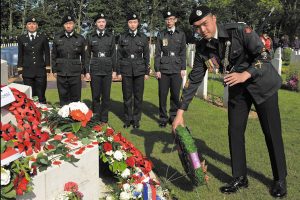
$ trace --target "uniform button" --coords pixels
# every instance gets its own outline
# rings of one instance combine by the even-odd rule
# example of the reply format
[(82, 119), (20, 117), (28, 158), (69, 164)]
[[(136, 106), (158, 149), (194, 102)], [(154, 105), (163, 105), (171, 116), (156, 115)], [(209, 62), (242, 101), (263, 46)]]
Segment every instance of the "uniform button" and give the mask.
[(33, 63), (36, 64), (36, 62)]
[(35, 57), (32, 58), (35, 59)]

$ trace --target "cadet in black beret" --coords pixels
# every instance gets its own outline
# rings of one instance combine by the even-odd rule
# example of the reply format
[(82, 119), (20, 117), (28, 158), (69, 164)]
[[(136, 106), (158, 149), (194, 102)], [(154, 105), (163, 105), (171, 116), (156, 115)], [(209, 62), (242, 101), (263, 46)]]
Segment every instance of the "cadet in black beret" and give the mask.
[(116, 77), (116, 51), (115, 38), (113, 34), (109, 32), (106, 28), (106, 17), (102, 12), (94, 18), (96, 30), (91, 33), (87, 40), (87, 55), (89, 65), (87, 68), (86, 78), (91, 80), (92, 104), (92, 109), (94, 113), (99, 115), (99, 118), (102, 124), (108, 123), (108, 116), (110, 104), (110, 95), (112, 79)]
[[(166, 127), (168, 121), (171, 125), (178, 111), (180, 100), (179, 101), (182, 79), (185, 75), (186, 69), (186, 40), (185, 33), (181, 30), (176, 27), (177, 18), (177, 14), (175, 12), (166, 10), (163, 14), (165, 21), (165, 29), (160, 31), (157, 37), (157, 41), (155, 51), (155, 61), (154, 66), (156, 74), (156, 78), (158, 79), (159, 93), (159, 126), (162, 128)], [(170, 100), (169, 117), (167, 110), (167, 98), (170, 90)]]
[(46, 100), (45, 93), (47, 85), (47, 79), (46, 66), (49, 67), (50, 65), (50, 55), (49, 42), (46, 36), (38, 31), (38, 26), (37, 19), (33, 17), (26, 18), (26, 28), (27, 32), (19, 37), (18, 38), (18, 66), (23, 68), (22, 75), (23, 83), (32, 87), (33, 96), (38, 96), (39, 102), (45, 104)]
[(132, 125), (133, 128), (139, 128), (140, 126), (144, 88), (144, 80), (147, 80), (149, 77), (149, 69), (150, 57), (148, 40), (146, 36), (142, 33), (138, 31), (139, 22), (138, 15), (134, 13), (132, 13), (127, 16), (127, 20), (128, 30), (123, 33), (120, 37), (118, 46), (117, 67), (117, 73), (119, 78), (122, 78), (122, 90), (123, 94), (124, 116), (124, 123), (123, 127), (126, 128), (130, 127)]
[(181, 100), (181, 106), (178, 110), (173, 125), (174, 131), (178, 125), (183, 125), (183, 114), (194, 96), (208, 69), (212, 72), (217, 71), (223, 72), (224, 76), (224, 83), (228, 90), (228, 136), (231, 160), (232, 176), (234, 177), (230, 183), (220, 188), (221, 193), (236, 193), (239, 189), (248, 187), (246, 155), (245, 142), (245, 133), (250, 109), (253, 104), (256, 110), (268, 150), (273, 174), (273, 185), (271, 186), (270, 193), (273, 197), (283, 197), (287, 195), (287, 190), (286, 181), (287, 171), (281, 127), (280, 113), (278, 103), (278, 90), (281, 86), (282, 80), (266, 55), (266, 51), (264, 46), (257, 33), (244, 23), (217, 24), (217, 18), (207, 6), (200, 6), (192, 11), (189, 20), (194, 27), (196, 32), (203, 38), (197, 42), (194, 65), (186, 85), (183, 90)]
[(67, 15), (63, 18), (62, 22), (64, 30), (56, 35), (54, 38), (52, 48), (52, 70), (53, 74), (57, 79), (57, 85), (61, 107), (72, 102), (76, 102), (81, 100), (81, 80), (86, 72), (87, 59), (86, 58), (86, 42), (85, 38), (81, 35), (75, 32), (75, 18), (71, 15)]

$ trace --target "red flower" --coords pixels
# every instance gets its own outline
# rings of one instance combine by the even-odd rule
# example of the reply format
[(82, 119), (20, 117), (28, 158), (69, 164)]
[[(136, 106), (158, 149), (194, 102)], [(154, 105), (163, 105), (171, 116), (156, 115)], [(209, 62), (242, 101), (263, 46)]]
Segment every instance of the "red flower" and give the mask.
[(81, 147), (78, 151), (75, 152), (76, 155), (82, 154), (85, 149), (85, 147)]
[(61, 163), (60, 161), (55, 161), (51, 164), (58, 165), (62, 164)]
[(146, 174), (150, 172), (152, 169), (152, 164), (149, 160), (145, 160), (144, 167), (144, 171)]
[(112, 136), (114, 134), (114, 130), (111, 128), (109, 126), (106, 130), (106, 136)]
[(116, 142), (120, 142), (122, 137), (121, 134), (122, 133), (119, 133), (113, 136), (113, 140)]
[(87, 122), (90, 121), (91, 118), (93, 114), (91, 110), (89, 110), (85, 117), (86, 118), (82, 121), (81, 125), (84, 127), (86, 127)]
[(55, 149), (55, 146), (53, 145), (49, 145), (51, 144), (47, 145), (47, 149), (50, 150)]
[(112, 144), (107, 142), (106, 141), (103, 145), (103, 148), (105, 152), (111, 151), (112, 149)]
[(96, 132), (101, 132), (102, 128), (100, 125), (95, 125), (93, 128), (93, 130), (98, 131)]
[(135, 160), (133, 156), (132, 156), (128, 158), (127, 157), (126, 162), (127, 166), (132, 167), (134, 167), (135, 163)]
[(64, 187), (64, 191), (77, 192), (78, 190), (78, 184), (74, 182), (70, 182), (66, 183)]
[(53, 139), (56, 140), (61, 141), (62, 139), (62, 135), (55, 135)]
[(15, 190), (16, 190), (17, 195), (23, 195), (23, 193), (27, 190), (27, 186), (29, 182), (24, 175), (24, 172), (22, 172), (18, 175), (17, 175), (13, 182)]

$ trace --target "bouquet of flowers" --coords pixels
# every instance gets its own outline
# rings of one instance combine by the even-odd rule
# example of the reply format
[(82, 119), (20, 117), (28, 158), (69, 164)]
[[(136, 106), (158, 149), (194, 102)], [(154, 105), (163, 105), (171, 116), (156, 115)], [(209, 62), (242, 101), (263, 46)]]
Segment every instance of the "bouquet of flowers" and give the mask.
[(65, 184), (64, 188), (64, 192), (58, 195), (55, 199), (56, 200), (81, 200), (83, 198), (83, 194), (79, 191), (78, 184), (74, 182), (69, 182)]

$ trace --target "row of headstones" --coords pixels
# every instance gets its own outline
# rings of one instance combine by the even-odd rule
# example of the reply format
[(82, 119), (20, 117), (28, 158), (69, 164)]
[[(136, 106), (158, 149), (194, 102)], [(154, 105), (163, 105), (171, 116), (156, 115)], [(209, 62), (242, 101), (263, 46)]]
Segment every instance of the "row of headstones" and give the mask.
[(18, 46), (18, 44), (16, 43), (3, 43), (5, 44), (1, 44), (1, 48), (14, 46)]

